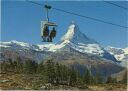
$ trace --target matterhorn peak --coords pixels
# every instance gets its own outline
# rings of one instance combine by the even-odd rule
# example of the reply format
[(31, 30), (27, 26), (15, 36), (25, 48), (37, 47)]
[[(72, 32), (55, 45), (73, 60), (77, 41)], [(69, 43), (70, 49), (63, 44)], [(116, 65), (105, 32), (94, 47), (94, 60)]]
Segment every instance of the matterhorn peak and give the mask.
[(62, 42), (67, 41), (69, 41), (76, 44), (82, 43), (83, 44), (92, 44), (97, 42), (89, 38), (83, 33), (80, 31), (78, 25), (74, 22), (72, 22), (69, 26), (67, 30), (67, 32), (61, 39)]

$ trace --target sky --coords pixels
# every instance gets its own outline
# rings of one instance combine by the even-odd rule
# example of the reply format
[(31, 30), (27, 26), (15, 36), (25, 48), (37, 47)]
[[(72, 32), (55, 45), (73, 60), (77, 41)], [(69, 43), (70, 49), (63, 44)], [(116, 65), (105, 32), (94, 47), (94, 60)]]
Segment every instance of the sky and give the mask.
[[(46, 13), (44, 8), (40, 6), (27, 2), (23, 0), (3, 0), (1, 3), (1, 41), (8, 41), (15, 40), (25, 42), (32, 44), (45, 44), (41, 42), (40, 31), (40, 26), (41, 21), (45, 20)], [(127, 28), (123, 28), (116, 26), (103, 23), (84, 18), (77, 16), (72, 15), (58, 11), (51, 9), (49, 13), (49, 15), (50, 21), (58, 23), (57, 24), (57, 35), (55, 39), (54, 38), (54, 43), (56, 43), (61, 40), (60, 39), (66, 32), (68, 27), (73, 20), (79, 27), (80, 31), (86, 35), (87, 36), (95, 40), (100, 43), (103, 47), (110, 46), (124, 48), (128, 46), (128, 36)], [(108, 4), (102, 1), (52, 1), (52, 0), (45, 2), (42, 0), (31, 0), (33, 1), (42, 4), (46, 3), (56, 8), (61, 9), (75, 13), (92, 17), (117, 24), (125, 26), (128, 26), (127, 24), (128, 20), (127, 10)], [(116, 1), (112, 2), (124, 7), (127, 7), (128, 1), (127, 3), (122, 1)]]

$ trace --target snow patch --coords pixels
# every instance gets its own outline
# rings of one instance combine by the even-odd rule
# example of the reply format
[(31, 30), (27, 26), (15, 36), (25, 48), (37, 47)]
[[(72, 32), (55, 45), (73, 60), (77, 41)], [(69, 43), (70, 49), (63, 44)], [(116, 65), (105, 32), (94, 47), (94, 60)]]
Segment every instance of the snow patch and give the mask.
[(2, 47), (7, 48), (11, 46), (1, 45), (0, 44), (0, 49)]
[(126, 67), (127, 67), (128, 61), (128, 48), (123, 48), (125, 49), (121, 48), (111, 47), (110, 46), (106, 48), (107, 51), (113, 55), (114, 55), (114, 56), (117, 60), (121, 62), (120, 65)]
[(74, 24), (71, 24), (68, 28), (67, 33), (61, 38), (61, 42), (63, 42), (67, 40), (71, 42), (76, 44), (80, 43), (87, 44), (91, 44), (98, 43), (96, 41), (87, 37), (86, 35), (79, 31), (79, 29), (77, 25), (73, 23)]

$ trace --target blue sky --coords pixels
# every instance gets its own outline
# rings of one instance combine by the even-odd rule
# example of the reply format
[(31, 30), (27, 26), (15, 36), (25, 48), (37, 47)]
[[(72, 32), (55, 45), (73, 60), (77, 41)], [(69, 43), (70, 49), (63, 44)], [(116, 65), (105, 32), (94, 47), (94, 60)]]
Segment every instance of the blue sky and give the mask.
[[(45, 9), (37, 5), (32, 4), (22, 0), (21, 1), (15, 0), (5, 0), (0, 4), (2, 5), (1, 9), (2, 14), (1, 17), (2, 21), (1, 28), (1, 34), (2, 41), (7, 41), (14, 40), (26, 42), (33, 44), (44, 44), (41, 42), (40, 31), (40, 21), (45, 20)], [(99, 22), (91, 20), (68, 14), (64, 13), (54, 10), (50, 10), (50, 20), (57, 23), (58, 24), (57, 31), (57, 36), (54, 41), (54, 43), (57, 43), (60, 39), (66, 32), (68, 27), (71, 22), (71, 21), (75, 21), (79, 27), (80, 31), (87, 35), (87, 36), (92, 38), (99, 42), (102, 46), (108, 46), (121, 47), (123, 48), (128, 46), (127, 44), (128, 40), (127, 33), (128, 35), (127, 29)], [(83, 15), (84, 15), (100, 19), (106, 21), (125, 26), (127, 26), (127, 10), (111, 5), (104, 3), (106, 2), (98, 1), (48, 1), (47, 3), (53, 7), (69, 11)], [(126, 6), (126, 2), (121, 1), (119, 2), (113, 2), (121, 6), (127, 7)], [(44, 1), (40, 0), (32, 0), (43, 5)]]

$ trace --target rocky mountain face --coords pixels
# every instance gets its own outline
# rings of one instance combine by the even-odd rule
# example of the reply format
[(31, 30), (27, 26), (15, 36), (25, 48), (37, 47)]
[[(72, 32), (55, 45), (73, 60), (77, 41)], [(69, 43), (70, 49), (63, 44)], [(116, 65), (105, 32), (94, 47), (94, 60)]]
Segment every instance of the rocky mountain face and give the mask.
[(73, 52), (75, 51), (73, 51), (69, 53), (70, 52), (64, 51), (66, 52), (57, 52), (49, 56), (48, 58), (51, 59), (51, 58), (60, 63), (64, 65), (66, 65), (76, 70), (80, 71), (81, 74), (85, 72), (85, 69), (89, 69), (92, 73), (93, 75), (97, 75), (95, 74), (97, 73), (103, 76), (107, 76), (113, 74), (113, 73), (117, 73), (124, 69), (125, 68), (121, 67), (115, 63), (112, 62), (114, 61), (109, 61), (96, 55), (92, 55), (84, 53), (81, 53), (77, 51)]
[(51, 45), (46, 47), (45, 45), (41, 46), (43, 50), (45, 47), (47, 50), (52, 52), (65, 51), (71, 52), (72, 50), (79, 51), (81, 53), (86, 53), (94, 55), (97, 55), (106, 59), (111, 60), (115, 62), (118, 61), (115, 58), (115, 57), (105, 50), (104, 49), (104, 48), (99, 45), (95, 40), (89, 38), (84, 34), (80, 32), (78, 26), (75, 24), (71, 24), (68, 28), (67, 33), (62, 37), (60, 42), (59, 43), (55, 45)]
[(54, 44), (34, 45), (22, 42), (15, 41), (5, 42), (1, 42), (0, 45), (0, 52), (1, 56), (0, 58), (1, 62), (3, 61), (10, 60), (8, 59), (16, 60), (20, 57), (22, 60), (26, 60), (30, 59), (35, 61), (39, 63), (43, 60), (45, 59), (49, 59), (50, 58), (61, 63), (62, 64), (67, 65), (76, 69), (80, 71), (83, 73), (85, 68), (90, 69), (93, 74), (95, 75), (96, 71), (104, 76), (107, 76), (120, 71), (124, 69), (123, 67), (119, 66), (119, 63), (116, 57), (108, 50), (107, 50), (100, 46), (101, 45), (94, 40), (87, 37), (87, 36), (80, 32), (80, 31), (77, 25), (76, 24), (72, 24), (68, 27), (67, 32), (61, 39), (59, 43), (55, 44)]
[(110, 47), (111, 46), (105, 48), (110, 54), (114, 55), (114, 56), (117, 60), (118, 61), (119, 61), (122, 66), (127, 67), (128, 61), (128, 48), (120, 48)]
[(15, 59), (16, 61), (18, 57), (19, 59), (19, 57), (23, 60), (29, 60), (29, 59), (39, 62), (43, 60), (43, 58), (50, 54), (50, 52), (44, 51), (40, 49), (37, 45), (32, 45), (27, 43), (15, 41), (11, 41), (9, 42), (1, 42), (0, 47), (1, 47), (0, 50), (1, 57), (0, 58), (1, 61), (6, 60), (7, 60), (11, 59), (15, 61)]

